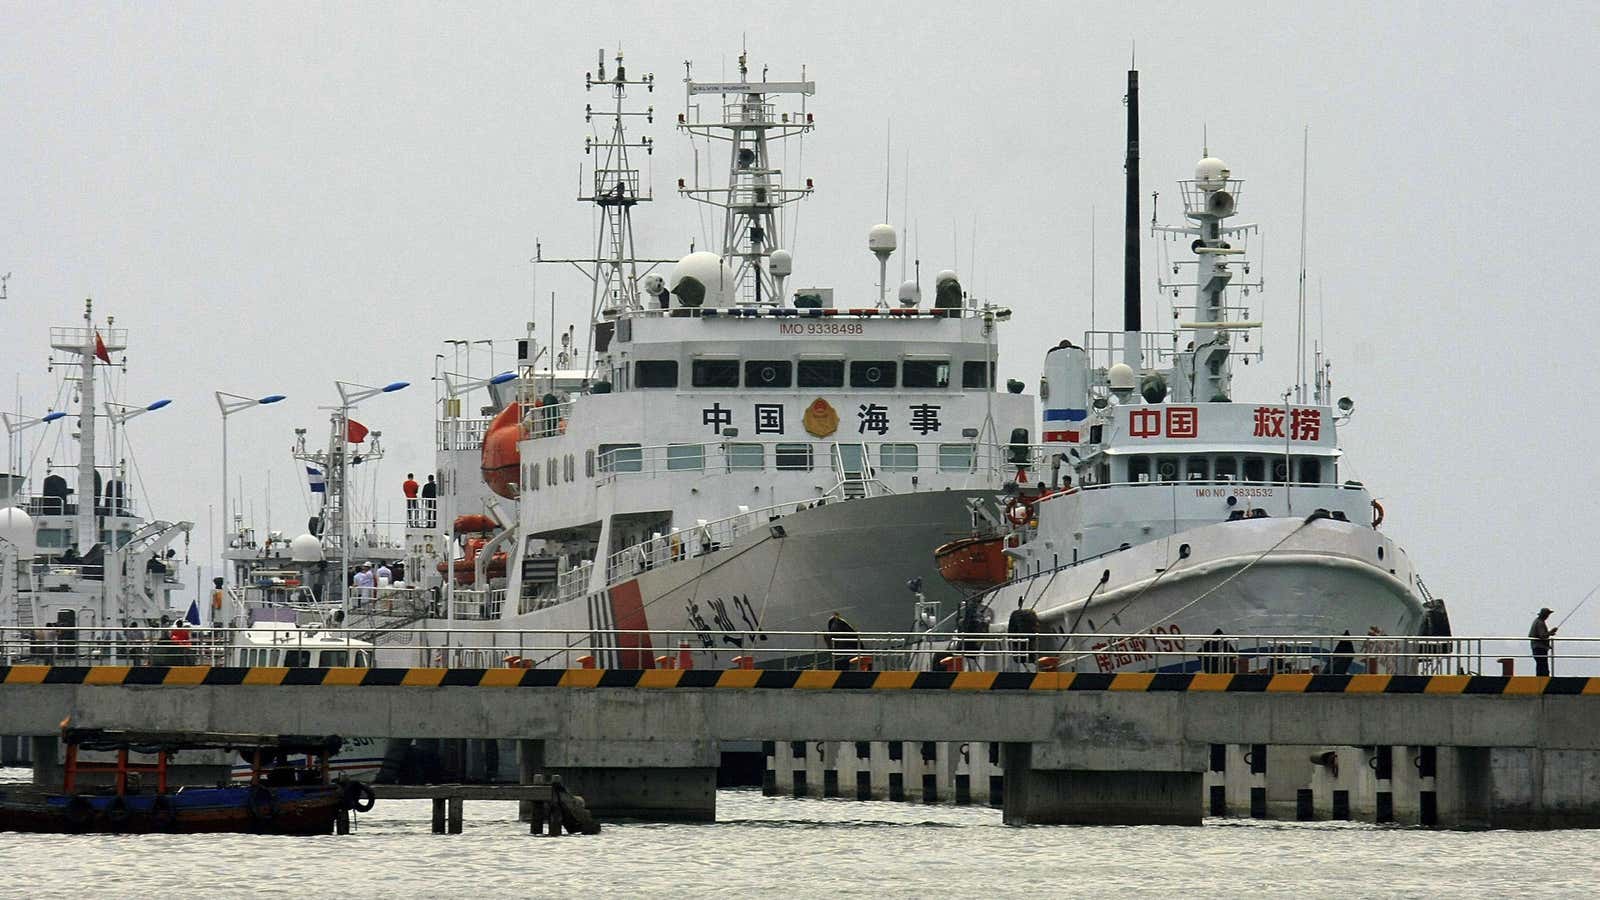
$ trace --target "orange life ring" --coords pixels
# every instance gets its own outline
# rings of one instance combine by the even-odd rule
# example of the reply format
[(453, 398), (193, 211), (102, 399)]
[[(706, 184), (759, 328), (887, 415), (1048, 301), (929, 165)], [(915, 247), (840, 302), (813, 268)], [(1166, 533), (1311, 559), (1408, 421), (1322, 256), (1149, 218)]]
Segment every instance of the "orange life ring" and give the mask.
[(1371, 505), (1373, 514), (1372, 519), (1372, 526), (1375, 530), (1383, 523), (1385, 515), (1384, 507), (1376, 500), (1372, 500)]
[(1026, 524), (1032, 517), (1033, 511), (1031, 502), (1022, 498), (1017, 498), (1006, 507), (1006, 519), (1014, 525), (1021, 526)]

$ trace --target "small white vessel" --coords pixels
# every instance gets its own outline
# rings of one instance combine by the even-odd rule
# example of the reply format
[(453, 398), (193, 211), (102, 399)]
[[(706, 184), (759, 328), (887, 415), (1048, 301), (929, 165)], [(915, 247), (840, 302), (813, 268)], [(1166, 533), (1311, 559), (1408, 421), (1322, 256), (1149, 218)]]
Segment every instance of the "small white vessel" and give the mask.
[[(1340, 471), (1339, 427), (1354, 411), (1351, 400), (1331, 400), (1327, 364), (1316, 358), (1312, 383), (1260, 403), (1234, 399), (1233, 361), (1260, 358), (1259, 320), (1250, 314), (1250, 292), (1261, 287), (1246, 254), (1246, 239), (1256, 226), (1234, 223), (1242, 184), (1222, 161), (1205, 154), (1192, 180), (1181, 182), (1185, 224), (1151, 228), (1186, 245), (1193, 257), (1171, 264), (1174, 274), (1189, 266), (1193, 281), (1160, 283), (1165, 294), (1192, 287), (1192, 306), (1174, 302), (1171, 333), (1141, 329), (1138, 266), (1137, 72), (1129, 72), (1128, 273), (1124, 332), (1089, 332), (1082, 348), (1065, 341), (1046, 355), (1042, 393), (1045, 442), (1054, 447), (1050, 479), (1009, 499), (1010, 534), (995, 537), (1011, 561), (1010, 579), (982, 596), (998, 631), (1035, 613), (1042, 630), (1070, 635), (1045, 641), (1067, 671), (1197, 671), (1207, 664), (1196, 654), (1211, 634), (1264, 635), (1263, 647), (1229, 646), (1245, 656), (1270, 647), (1276, 637), (1350, 635), (1353, 647), (1377, 647), (1387, 637), (1449, 634), (1444, 604), (1430, 596), (1404, 550), (1382, 529), (1383, 509), (1366, 487)], [(1398, 657), (1349, 663), (1348, 671), (1394, 671), (1411, 663)], [(1300, 665), (1310, 671), (1336, 647), (1301, 647)]]

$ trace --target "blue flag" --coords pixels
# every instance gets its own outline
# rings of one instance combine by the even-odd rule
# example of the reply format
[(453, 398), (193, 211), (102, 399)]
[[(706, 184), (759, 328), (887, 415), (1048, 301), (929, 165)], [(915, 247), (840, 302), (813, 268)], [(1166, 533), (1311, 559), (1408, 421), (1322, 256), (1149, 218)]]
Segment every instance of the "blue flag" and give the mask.
[(326, 488), (325, 479), (321, 470), (315, 467), (307, 466), (305, 471), (307, 472), (311, 491), (315, 493), (324, 493)]

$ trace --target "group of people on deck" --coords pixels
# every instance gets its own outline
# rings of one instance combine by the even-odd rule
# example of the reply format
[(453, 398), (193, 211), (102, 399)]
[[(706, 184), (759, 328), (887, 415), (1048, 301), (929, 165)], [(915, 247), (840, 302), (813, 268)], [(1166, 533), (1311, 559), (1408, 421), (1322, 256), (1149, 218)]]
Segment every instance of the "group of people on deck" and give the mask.
[(437, 486), (434, 475), (427, 475), (425, 484), (418, 485), (414, 473), (408, 473), (402, 487), (406, 503), (407, 527), (416, 528), (437, 528)]

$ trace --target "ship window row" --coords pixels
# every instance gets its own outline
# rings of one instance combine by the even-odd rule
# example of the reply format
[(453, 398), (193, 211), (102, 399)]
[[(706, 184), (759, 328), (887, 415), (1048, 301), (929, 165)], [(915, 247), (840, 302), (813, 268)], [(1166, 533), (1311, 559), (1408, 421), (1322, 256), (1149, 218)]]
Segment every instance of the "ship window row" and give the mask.
[[(313, 666), (314, 651), (307, 649), (287, 649), (282, 651), (272, 648), (247, 648), (241, 651), (241, 664), (247, 667), (278, 666), (294, 668)], [(349, 650), (321, 650), (316, 665), (323, 667), (349, 667), (353, 656)], [(356, 650), (353, 655), (355, 667), (363, 667), (371, 665), (366, 651)]]
[(1332, 483), (1336, 480), (1332, 459), (1314, 456), (1200, 454), (1196, 455), (1129, 455), (1126, 462), (1126, 477), (1118, 480), (1135, 483), (1146, 482), (1173, 483), (1181, 481), (1237, 481), (1259, 483)]
[[(721, 470), (729, 472), (751, 472), (767, 470), (769, 460), (776, 471), (810, 471), (819, 467), (839, 470), (848, 478), (866, 478), (878, 473), (920, 471), (924, 465), (941, 472), (973, 472), (977, 451), (971, 443), (927, 445), (907, 443), (817, 445), (805, 442), (783, 443), (721, 442), (714, 444), (679, 444), (648, 448), (633, 444), (606, 444), (599, 447), (598, 470), (603, 473), (630, 473)], [(708, 447), (713, 458), (720, 453), (720, 459), (708, 461)]]
[[(740, 388), (765, 389), (808, 388), (919, 389), (945, 389), (952, 385), (953, 366), (949, 359), (905, 360), (858, 360), (828, 359), (771, 360), (696, 359), (691, 361), (689, 386), (695, 388)], [(640, 360), (635, 362), (634, 383), (637, 388), (672, 389), (680, 387), (680, 369), (678, 360)], [(993, 364), (983, 361), (964, 361), (961, 366), (961, 384), (964, 389), (987, 389), (993, 385)]]

